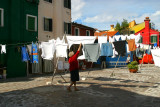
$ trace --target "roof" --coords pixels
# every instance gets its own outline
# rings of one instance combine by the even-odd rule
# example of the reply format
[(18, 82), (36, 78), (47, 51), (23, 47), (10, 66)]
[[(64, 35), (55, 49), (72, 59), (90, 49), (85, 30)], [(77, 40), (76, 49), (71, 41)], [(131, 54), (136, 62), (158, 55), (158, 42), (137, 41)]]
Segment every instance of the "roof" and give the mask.
[(138, 24), (133, 27), (130, 28), (131, 31), (135, 31), (133, 32), (136, 33), (140, 31), (145, 28), (145, 22)]
[(96, 30), (96, 29), (82, 24), (77, 24), (79, 23), (72, 22), (72, 26), (76, 26), (77, 27), (89, 29)]
[(118, 31), (105, 31), (101, 32), (96, 32), (95, 31), (94, 36), (111, 36), (111, 37), (115, 35)]

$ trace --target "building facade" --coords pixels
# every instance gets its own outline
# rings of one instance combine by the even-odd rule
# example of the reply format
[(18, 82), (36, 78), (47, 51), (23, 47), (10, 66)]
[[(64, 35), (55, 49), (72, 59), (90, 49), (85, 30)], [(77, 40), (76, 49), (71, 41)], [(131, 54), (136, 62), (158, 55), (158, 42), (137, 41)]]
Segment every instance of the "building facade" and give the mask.
[(40, 0), (38, 10), (38, 25), (39, 23), (38, 30), (38, 34), (39, 41), (46, 41), (50, 39), (56, 39), (58, 37), (62, 38), (66, 31), (66, 34), (70, 34), (71, 36), (71, 0)]
[(6, 48), (7, 52), (6, 54), (0, 54), (0, 61), (1, 67), (6, 67), (7, 71), (7, 77), (15, 77), (26, 76), (26, 63), (21, 61), (21, 55), (20, 48), (22, 43), (30, 42), (34, 41), (33, 42), (37, 41), (38, 33), (38, 21), (37, 23), (38, 17), (38, 5), (39, 1), (37, 0), (1, 0), (0, 3), (0, 44), (6, 44)]
[(73, 21), (72, 26), (72, 35), (79, 36), (94, 36), (95, 29), (91, 27), (86, 26), (81, 24), (75, 23)]
[(147, 44), (151, 44), (149, 45), (156, 43), (157, 43), (158, 47), (160, 43), (159, 38), (160, 40), (160, 32), (157, 30), (151, 28), (151, 25), (149, 17), (146, 17), (143, 23), (141, 23), (135, 26), (130, 29), (132, 31), (134, 31), (135, 35), (138, 35), (140, 33), (142, 37), (141, 38), (140, 43)]

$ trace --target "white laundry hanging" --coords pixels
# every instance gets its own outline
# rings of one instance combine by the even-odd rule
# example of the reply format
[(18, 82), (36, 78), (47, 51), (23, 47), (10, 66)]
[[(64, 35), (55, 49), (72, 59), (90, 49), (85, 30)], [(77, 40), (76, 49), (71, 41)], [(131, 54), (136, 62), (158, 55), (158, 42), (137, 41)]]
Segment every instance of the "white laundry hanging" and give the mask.
[(56, 39), (56, 57), (66, 57), (67, 59), (67, 46), (69, 46), (65, 43), (64, 36), (61, 41), (59, 37)]
[(55, 49), (55, 43), (51, 42), (43, 42), (41, 43), (42, 55), (41, 56), (43, 59), (52, 60), (54, 55)]
[(1, 54), (5, 53), (6, 55), (6, 45), (1, 45)]
[(71, 45), (76, 44), (81, 44), (79, 43), (86, 44), (93, 44), (95, 42), (96, 38), (95, 36), (67, 36), (66, 35), (69, 46), (70, 49)]

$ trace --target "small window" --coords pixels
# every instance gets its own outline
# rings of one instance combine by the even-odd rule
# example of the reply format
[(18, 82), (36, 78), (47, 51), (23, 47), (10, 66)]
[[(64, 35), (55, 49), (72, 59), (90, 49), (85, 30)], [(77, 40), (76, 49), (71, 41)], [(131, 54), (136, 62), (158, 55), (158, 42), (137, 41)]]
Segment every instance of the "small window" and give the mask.
[(4, 25), (4, 11), (1, 7), (0, 9), (0, 27), (3, 27)]
[(27, 25), (26, 23), (26, 29), (30, 31), (37, 31), (37, 16), (29, 15), (28, 14), (26, 20), (27, 18), (27, 23), (26, 21)]
[(152, 35), (151, 38), (151, 43), (157, 43), (157, 35)]
[(64, 0), (64, 7), (71, 9), (71, 0)]
[(140, 43), (144, 42), (143, 41), (143, 37), (141, 35), (139, 42)]
[(43, 0), (51, 3), (52, 3), (52, 0)]
[(71, 34), (71, 23), (68, 23), (64, 22), (64, 33), (69, 34)]
[(50, 18), (44, 18), (44, 31), (50, 31), (51, 33), (52, 29), (52, 19)]
[(90, 36), (90, 31), (88, 29), (86, 32), (86, 36)]
[(79, 36), (79, 28), (75, 28), (75, 35), (78, 36)]

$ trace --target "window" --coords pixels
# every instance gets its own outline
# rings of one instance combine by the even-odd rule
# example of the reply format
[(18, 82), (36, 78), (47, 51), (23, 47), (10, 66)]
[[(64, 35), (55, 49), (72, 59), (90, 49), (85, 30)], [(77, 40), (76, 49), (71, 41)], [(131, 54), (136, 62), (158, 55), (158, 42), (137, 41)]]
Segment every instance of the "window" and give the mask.
[(71, 0), (64, 0), (64, 7), (71, 9)]
[(26, 29), (30, 31), (37, 31), (37, 16), (29, 15), (27, 13), (26, 24)]
[(88, 29), (86, 32), (86, 36), (90, 36), (90, 31)]
[(64, 33), (69, 34), (71, 34), (71, 23), (68, 23), (64, 22)]
[(52, 19), (50, 18), (44, 18), (44, 31), (50, 31), (51, 33), (52, 29)]
[(151, 35), (151, 43), (157, 43), (157, 35)]
[(1, 7), (0, 9), (0, 27), (3, 27), (4, 25), (4, 11)]
[(26, 0), (26, 1), (34, 3), (39, 3), (39, 0)]
[(75, 28), (75, 35), (78, 36), (79, 36), (79, 28)]
[(143, 37), (141, 35), (139, 42), (140, 43), (144, 42), (143, 41)]
[(52, 3), (52, 0), (43, 0), (51, 3)]

